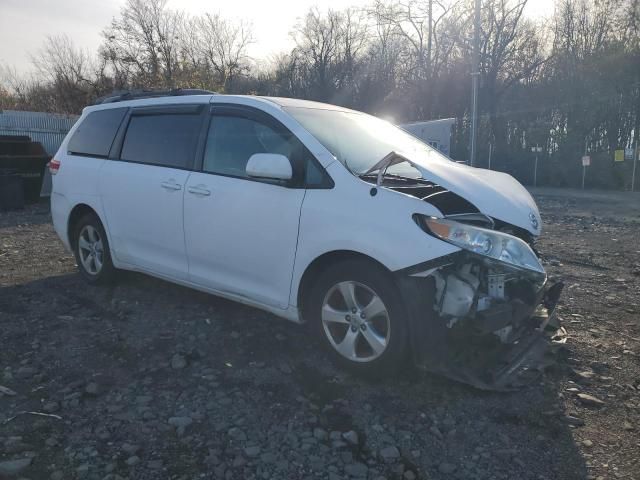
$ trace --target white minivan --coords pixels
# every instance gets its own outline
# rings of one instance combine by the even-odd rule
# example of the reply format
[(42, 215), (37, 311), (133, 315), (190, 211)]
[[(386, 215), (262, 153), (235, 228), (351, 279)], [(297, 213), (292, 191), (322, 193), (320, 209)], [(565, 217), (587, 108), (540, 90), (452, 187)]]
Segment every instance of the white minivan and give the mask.
[(396, 370), (411, 356), (415, 364), (482, 387), (506, 388), (538, 358), (544, 342), (542, 331), (552, 316), (563, 285), (550, 286), (533, 242), (542, 232), (539, 212), (529, 192), (509, 175), (458, 164), (399, 128), (370, 115), (335, 106), (296, 99), (222, 95), (202, 91), (176, 90), (119, 94), (86, 108), (49, 165), (53, 178), (51, 205), (54, 228), (66, 247), (74, 253), (80, 273), (90, 284), (111, 281), (118, 269), (138, 271), (260, 308), (291, 321), (308, 323), (339, 363), (372, 377)]

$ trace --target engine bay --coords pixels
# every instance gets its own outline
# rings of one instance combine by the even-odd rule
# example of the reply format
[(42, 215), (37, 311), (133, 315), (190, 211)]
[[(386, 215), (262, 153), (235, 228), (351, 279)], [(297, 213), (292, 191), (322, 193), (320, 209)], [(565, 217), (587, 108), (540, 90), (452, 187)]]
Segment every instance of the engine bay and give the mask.
[(520, 329), (523, 320), (532, 314), (540, 295), (544, 282), (534, 280), (529, 276), (516, 271), (511, 271), (497, 267), (475, 259), (470, 259), (465, 262), (442, 268), (432, 274), (435, 281), (434, 309), (449, 329), (470, 328), (481, 334), (493, 334), (504, 343), (512, 343), (514, 334)]

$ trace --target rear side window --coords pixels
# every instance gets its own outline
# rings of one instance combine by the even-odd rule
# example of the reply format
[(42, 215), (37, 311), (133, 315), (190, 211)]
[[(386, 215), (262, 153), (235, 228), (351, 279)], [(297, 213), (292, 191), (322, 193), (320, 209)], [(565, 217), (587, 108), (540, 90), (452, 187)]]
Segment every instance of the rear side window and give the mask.
[(88, 114), (78, 127), (69, 141), (67, 149), (68, 153), (82, 155), (103, 157), (107, 157), (117, 131), (126, 113), (127, 108), (115, 108), (110, 109), (95, 111)]
[(202, 117), (198, 114), (151, 114), (147, 115), (135, 115), (131, 116), (124, 140), (120, 157), (122, 160), (156, 165), (177, 168), (191, 168), (192, 166)]

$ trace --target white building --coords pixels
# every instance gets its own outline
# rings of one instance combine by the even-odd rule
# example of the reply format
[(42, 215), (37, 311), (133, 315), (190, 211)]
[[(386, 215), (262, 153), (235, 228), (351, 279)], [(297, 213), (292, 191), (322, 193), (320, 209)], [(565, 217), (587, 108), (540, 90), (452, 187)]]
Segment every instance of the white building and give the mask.
[(455, 122), (455, 118), (442, 119), (427, 121), (421, 121), (398, 125), (403, 129), (410, 133), (424, 142), (436, 148), (449, 157), (450, 154), (451, 128)]

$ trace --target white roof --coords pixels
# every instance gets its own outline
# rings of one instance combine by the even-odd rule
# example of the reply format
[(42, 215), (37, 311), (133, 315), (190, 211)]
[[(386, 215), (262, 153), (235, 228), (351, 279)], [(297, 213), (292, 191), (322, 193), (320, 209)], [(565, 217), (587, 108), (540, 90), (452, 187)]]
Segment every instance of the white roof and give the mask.
[(280, 97), (258, 97), (275, 103), (282, 107), (292, 107), (309, 108), (330, 110), (349, 111), (355, 111), (345, 107), (319, 102), (294, 98)]
[(213, 95), (211, 94), (207, 94), (203, 95), (183, 95), (151, 97), (111, 102), (88, 106), (83, 109), (83, 113), (98, 110), (114, 108), (120, 108), (125, 107), (167, 105), (189, 103), (200, 103), (205, 104), (209, 103)]
[(188, 103), (209, 103), (213, 97), (219, 98), (226, 97), (232, 100), (235, 98), (246, 98), (261, 101), (267, 101), (282, 107), (295, 107), (345, 111), (354, 111), (345, 107), (324, 103), (300, 99), (281, 97), (275, 97), (244, 95), (205, 94), (203, 95), (184, 95), (151, 97), (105, 103), (86, 107), (88, 111), (111, 108), (141, 106), (166, 105)]

